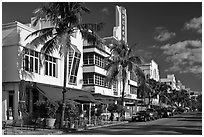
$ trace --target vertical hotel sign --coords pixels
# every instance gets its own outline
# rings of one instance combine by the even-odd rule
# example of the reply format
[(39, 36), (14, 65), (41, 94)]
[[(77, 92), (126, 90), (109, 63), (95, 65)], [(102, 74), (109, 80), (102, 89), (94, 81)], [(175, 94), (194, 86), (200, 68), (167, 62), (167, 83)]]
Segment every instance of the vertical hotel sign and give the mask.
[(126, 42), (126, 9), (122, 7), (121, 8), (121, 39)]

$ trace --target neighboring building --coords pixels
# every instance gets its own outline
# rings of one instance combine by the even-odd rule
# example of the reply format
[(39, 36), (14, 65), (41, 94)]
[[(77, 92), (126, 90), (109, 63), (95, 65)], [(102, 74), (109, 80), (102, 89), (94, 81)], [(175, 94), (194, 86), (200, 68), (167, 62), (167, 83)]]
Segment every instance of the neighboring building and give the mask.
[(127, 18), (126, 9), (124, 7), (120, 6), (116, 6), (116, 27), (114, 27), (113, 32), (113, 36), (115, 36), (118, 40), (122, 40), (126, 42), (127, 42)]
[(150, 63), (146, 63), (140, 66), (140, 67), (143, 71), (145, 74), (146, 75), (148, 75), (150, 79), (155, 79), (153, 80), (159, 81), (160, 80), (159, 73), (159, 68), (157, 63), (153, 60), (152, 59)]
[[(153, 79), (157, 81), (159, 81), (160, 77), (159, 76), (159, 67), (157, 63), (153, 60), (151, 60), (150, 63), (146, 63), (140, 66), (141, 70), (143, 70), (143, 71), (145, 74), (147, 76), (151, 79)], [(153, 105), (157, 105), (159, 102), (159, 96), (158, 94), (156, 98), (152, 98), (152, 103)], [(149, 100), (147, 97), (145, 100), (145, 101), (148, 105)]]
[(176, 89), (176, 79), (174, 74), (170, 74), (172, 75), (167, 75), (167, 78), (161, 78), (160, 81), (162, 83), (166, 83), (166, 84), (171, 86), (172, 89)]

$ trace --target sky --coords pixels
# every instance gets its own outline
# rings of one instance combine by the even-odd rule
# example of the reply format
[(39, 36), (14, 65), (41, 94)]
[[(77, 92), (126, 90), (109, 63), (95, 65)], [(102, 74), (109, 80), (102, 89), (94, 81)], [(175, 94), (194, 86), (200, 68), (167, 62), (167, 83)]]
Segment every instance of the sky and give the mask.
[[(177, 80), (181, 80), (182, 84), (194, 91), (202, 92), (202, 17), (202, 2), (130, 2), (86, 2), (85, 4), (91, 11), (91, 13), (82, 15), (84, 23), (95, 23), (104, 22), (105, 24), (104, 29), (98, 34), (102, 37), (113, 36), (113, 28), (115, 25), (115, 6), (118, 5), (123, 6), (126, 10), (127, 14), (128, 42), (129, 46), (133, 49), (135, 55), (141, 56), (146, 62), (150, 61), (152, 58), (159, 66), (160, 78), (165, 78), (169, 74), (175, 74)], [(42, 3), (36, 2), (2, 2), (2, 22), (3, 24), (15, 21), (18, 21), (22, 23), (29, 23), (32, 16), (33, 16), (32, 11), (36, 8), (42, 5)]]

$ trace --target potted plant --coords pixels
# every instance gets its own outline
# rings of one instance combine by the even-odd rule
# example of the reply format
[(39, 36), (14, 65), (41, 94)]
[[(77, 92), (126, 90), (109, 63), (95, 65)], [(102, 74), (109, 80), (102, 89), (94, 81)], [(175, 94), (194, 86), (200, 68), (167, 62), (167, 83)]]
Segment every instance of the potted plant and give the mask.
[(118, 115), (118, 117), (116, 117), (119, 122), (121, 120), (120, 115), (126, 112), (125, 111), (125, 110), (123, 106), (121, 105), (116, 104), (112, 103), (114, 104), (110, 104), (107, 109), (110, 113), (117, 113)]
[(38, 110), (40, 118), (45, 118), (46, 123), (46, 127), (47, 126), (51, 128), (55, 127), (54, 126), (55, 120), (56, 120), (56, 116), (57, 104), (55, 102), (48, 100), (44, 101), (39, 101), (35, 104), (38, 106)]
[(66, 101), (65, 112), (65, 120), (68, 121), (69, 125), (68, 123), (69, 128), (73, 128), (77, 125), (75, 125), (74, 126), (75, 120), (79, 120), (80, 112), (79, 106), (77, 105), (80, 104), (74, 101), (68, 100)]

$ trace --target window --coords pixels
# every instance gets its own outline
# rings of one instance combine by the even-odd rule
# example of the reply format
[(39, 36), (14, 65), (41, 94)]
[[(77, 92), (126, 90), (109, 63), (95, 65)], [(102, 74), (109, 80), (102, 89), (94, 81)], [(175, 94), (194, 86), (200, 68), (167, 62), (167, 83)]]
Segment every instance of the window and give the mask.
[(102, 86), (104, 87), (105, 85), (105, 81), (104, 83), (105, 77), (97, 74), (95, 74), (95, 85)]
[(104, 57), (100, 56), (96, 54), (92, 54), (94, 53), (90, 54), (84, 54), (84, 58), (83, 56), (84, 60), (83, 58), (84, 64), (85, 65), (91, 65), (95, 64), (95, 65), (100, 67), (103, 68), (104, 68), (105, 64), (105, 62)]
[(45, 55), (45, 75), (52, 76), (52, 77), (56, 77), (56, 58), (53, 57), (48, 55)]
[(130, 80), (136, 81), (137, 82), (138, 81), (136, 76), (134, 76), (136, 75), (132, 73), (134, 72), (130, 72)]
[(95, 65), (100, 67), (104, 68), (105, 64), (104, 58), (96, 54), (95, 57)]
[(94, 84), (94, 74), (84, 74), (83, 77), (83, 84), (85, 85), (89, 85)]
[(83, 74), (83, 84), (86, 85), (95, 85), (108, 88), (111, 88), (111, 85), (109, 83), (105, 83), (105, 76), (104, 76), (97, 74), (89, 73), (85, 73), (87, 74)]
[(133, 86), (130, 85), (130, 94), (135, 94), (136, 96), (137, 92), (137, 87)]
[(39, 73), (39, 53), (36, 51), (26, 48), (24, 48), (24, 53), (25, 51), (23, 66), (24, 70), (31, 72)]
[(94, 63), (94, 54), (84, 54), (83, 61), (84, 61), (84, 65), (93, 65)]
[(68, 77), (69, 81), (68, 79), (69, 84), (76, 84), (78, 71), (79, 67), (80, 60), (81, 56), (81, 53), (77, 50), (79, 49), (74, 49), (77, 48), (73, 46), (73, 47), (70, 48), (68, 58), (69, 56), (68, 73)]
[(73, 59), (74, 51), (71, 47), (68, 54), (68, 61), (69, 59), (68, 66), (68, 78), (70, 75), (70, 73), (72, 65)]
[(116, 95), (118, 95), (117, 88), (117, 81), (114, 81), (112, 86), (113, 90), (113, 94)]
[(73, 63), (70, 77), (69, 82), (69, 83), (74, 84), (76, 84), (77, 76), (77, 74), (79, 66), (81, 54), (76, 52), (75, 53), (74, 59)]

